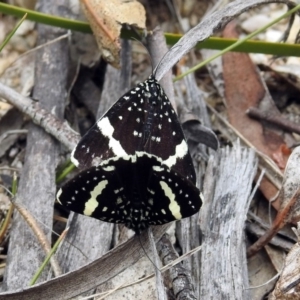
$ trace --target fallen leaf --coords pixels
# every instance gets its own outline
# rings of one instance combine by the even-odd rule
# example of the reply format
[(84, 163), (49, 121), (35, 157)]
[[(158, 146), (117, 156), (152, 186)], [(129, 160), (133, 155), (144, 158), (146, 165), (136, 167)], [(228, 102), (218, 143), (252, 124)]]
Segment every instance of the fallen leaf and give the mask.
[(119, 68), (120, 66), (120, 60), (119, 55), (121, 47), (120, 42), (120, 33), (123, 24), (128, 24), (136, 27), (140, 29), (145, 29), (146, 16), (144, 7), (138, 1), (132, 0), (81, 0), (82, 7), (93, 31), (101, 53), (103, 58), (113, 66)]
[[(285, 168), (288, 157), (283, 150), (287, 148), (284, 140), (279, 131), (259, 121), (252, 119), (246, 115), (247, 108), (256, 107), (264, 111), (266, 110), (275, 115), (281, 115), (264, 84), (256, 67), (251, 60), (248, 54), (231, 52), (223, 56), (223, 74), (225, 86), (225, 94), (228, 117), (230, 123), (260, 152), (271, 158), (278, 166), (282, 170)], [(269, 200), (277, 194), (277, 188), (267, 179), (261, 182), (260, 188), (265, 196)], [(230, 38), (237, 37), (234, 23), (229, 23), (224, 30), (223, 35)]]

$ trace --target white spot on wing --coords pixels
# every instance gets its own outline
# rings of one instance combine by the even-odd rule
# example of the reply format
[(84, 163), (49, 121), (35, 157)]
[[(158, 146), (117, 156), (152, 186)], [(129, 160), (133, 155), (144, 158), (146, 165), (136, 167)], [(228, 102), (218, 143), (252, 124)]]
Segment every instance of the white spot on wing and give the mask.
[[(113, 152), (116, 156), (121, 156), (128, 155), (122, 147), (119, 141), (118, 141), (112, 136), (114, 132), (114, 128), (111, 124), (107, 116), (97, 122), (97, 125), (99, 129), (102, 133), (105, 136), (109, 138), (109, 148), (111, 148)], [(73, 161), (73, 160), (71, 161), (77, 166)]]
[(169, 206), (169, 210), (170, 210), (175, 219), (181, 219), (182, 217), (181, 213), (180, 212), (180, 207), (177, 202), (175, 198), (175, 195), (170, 188), (164, 181), (160, 181), (161, 188), (162, 188), (165, 194), (165, 196), (169, 198), (170, 202)]
[(136, 163), (137, 160), (137, 156), (135, 155), (131, 155), (133, 156), (130, 156), (132, 163)]
[(99, 204), (97, 200), (96, 199), (99, 194), (100, 196), (102, 192), (105, 188), (108, 183), (107, 179), (102, 181), (100, 181), (100, 183), (96, 186), (95, 186), (94, 190), (90, 192), (91, 197), (85, 204), (84, 215), (91, 216), (92, 214), (98, 206)]
[(156, 192), (152, 190), (148, 188), (147, 187), (148, 192), (154, 195), (155, 193)]
[(110, 172), (115, 170), (115, 167), (113, 166), (104, 166), (106, 167), (102, 167), (104, 171)]
[(164, 168), (162, 168), (158, 166), (153, 166), (153, 168), (152, 166), (153, 170), (159, 172), (164, 171)]
[(187, 144), (185, 140), (182, 140), (181, 144), (177, 145), (175, 149), (175, 154), (171, 156), (166, 160), (164, 161), (164, 165), (165, 164), (170, 168), (175, 165), (177, 159), (183, 158), (188, 152), (188, 148)]
[(59, 199), (62, 193), (62, 189), (58, 189), (60, 190), (57, 192), (56, 198), (58, 202), (62, 205), (62, 204)]

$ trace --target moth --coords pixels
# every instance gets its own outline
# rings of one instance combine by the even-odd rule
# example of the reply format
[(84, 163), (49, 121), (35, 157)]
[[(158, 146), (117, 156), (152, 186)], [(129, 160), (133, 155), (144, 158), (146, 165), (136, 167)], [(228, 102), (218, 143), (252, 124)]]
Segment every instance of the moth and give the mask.
[(71, 154), (71, 160), (78, 167), (84, 169), (78, 175), (63, 186), (57, 193), (58, 202), (75, 212), (108, 222), (117, 223), (123, 223), (138, 234), (143, 230), (151, 225), (158, 225), (188, 217), (198, 212), (202, 204), (200, 192), (195, 186), (196, 176), (192, 161), (184, 135), (176, 114), (167, 96), (158, 82), (152, 74), (146, 81), (140, 83), (124, 95), (116, 102), (112, 106), (82, 138)]

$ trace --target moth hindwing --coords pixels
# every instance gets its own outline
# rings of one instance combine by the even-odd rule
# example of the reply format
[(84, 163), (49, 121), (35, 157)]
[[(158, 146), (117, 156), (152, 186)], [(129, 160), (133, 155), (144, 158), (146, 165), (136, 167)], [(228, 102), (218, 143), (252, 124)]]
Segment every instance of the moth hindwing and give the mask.
[(132, 155), (137, 151), (143, 151), (157, 156), (163, 160), (166, 165), (190, 180), (195, 184), (196, 178), (195, 172), (184, 135), (176, 114), (168, 98), (155, 78), (152, 74), (147, 80), (139, 84), (120, 98), (97, 122), (83, 137), (73, 151), (71, 157), (73, 163), (78, 167), (83, 168), (87, 168), (98, 165), (102, 161), (112, 157), (120, 157), (128, 155)]
[(200, 192), (194, 185), (194, 184), (164, 164), (160, 158), (143, 152), (135, 152), (137, 154), (120, 157), (115, 157), (102, 162), (99, 166), (90, 168), (83, 171), (63, 186), (57, 193), (57, 200), (68, 209), (103, 221), (115, 223), (123, 223), (129, 228), (138, 233), (150, 225), (158, 225), (181, 219), (192, 215), (199, 211), (201, 204)]

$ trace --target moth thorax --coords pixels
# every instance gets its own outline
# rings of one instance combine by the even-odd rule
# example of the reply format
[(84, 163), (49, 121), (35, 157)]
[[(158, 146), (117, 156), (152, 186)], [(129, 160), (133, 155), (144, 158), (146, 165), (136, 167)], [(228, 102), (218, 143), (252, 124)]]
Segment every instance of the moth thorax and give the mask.
[(144, 206), (144, 200), (145, 200), (141, 192), (137, 187), (138, 186), (134, 186), (132, 190), (132, 195), (131, 199), (133, 212), (138, 211), (140, 211)]

